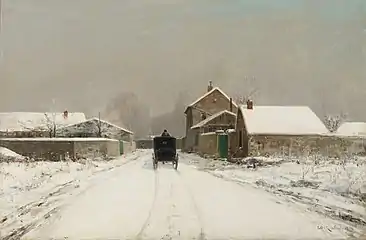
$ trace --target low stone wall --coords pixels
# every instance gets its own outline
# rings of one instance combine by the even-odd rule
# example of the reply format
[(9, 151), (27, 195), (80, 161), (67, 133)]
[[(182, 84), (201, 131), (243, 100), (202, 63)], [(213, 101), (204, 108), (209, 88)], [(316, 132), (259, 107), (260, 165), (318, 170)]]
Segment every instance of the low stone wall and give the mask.
[(135, 151), (136, 149), (136, 143), (134, 141), (130, 142), (124, 141), (122, 142), (123, 150), (123, 154), (127, 154)]
[(215, 133), (204, 133), (199, 136), (198, 146), (197, 149), (198, 153), (203, 155), (205, 154), (213, 156), (217, 156), (218, 155), (217, 144), (217, 134)]
[(352, 154), (365, 154), (365, 150), (364, 139), (359, 137), (351, 137), (331, 135), (305, 135), (301, 136), (287, 135), (273, 135), (269, 136), (259, 135), (253, 135), (249, 137), (249, 156), (268, 155), (298, 156), (317, 154), (330, 157), (339, 157)]
[(199, 129), (192, 129), (188, 131), (187, 136), (185, 136), (184, 143), (184, 149), (182, 149), (183, 151), (190, 152), (194, 152), (198, 150), (198, 143), (199, 139), (200, 131)]
[(230, 131), (228, 134), (228, 141), (229, 139), (228, 145), (229, 151), (229, 155), (235, 154), (237, 150), (238, 143), (238, 139), (237, 134), (235, 131)]
[(116, 157), (120, 155), (119, 150), (119, 141), (117, 140), (98, 138), (92, 139), (94, 138), (4, 138), (0, 140), (0, 145), (20, 154), (21, 155), (33, 158), (37, 160), (49, 160), (54, 161), (65, 160), (68, 158), (74, 159), (81, 158), (89, 158), (109, 156), (112, 157)]
[(83, 141), (83, 140), (74, 141), (74, 147), (75, 157), (78, 158), (92, 158), (109, 156), (110, 157), (116, 157), (120, 155), (119, 148), (119, 142), (118, 140), (110, 139), (90, 139), (92, 140), (87, 140)]
[(35, 138), (30, 139), (26, 138), (16, 139), (18, 138), (7, 138), (5, 139), (0, 139), (0, 146), (5, 147), (21, 155), (39, 160), (45, 159), (53, 161), (57, 161), (62, 160), (68, 157), (72, 158), (75, 157), (74, 146), (74, 142), (66, 140), (62, 141), (47, 141), (46, 138), (39, 139)]

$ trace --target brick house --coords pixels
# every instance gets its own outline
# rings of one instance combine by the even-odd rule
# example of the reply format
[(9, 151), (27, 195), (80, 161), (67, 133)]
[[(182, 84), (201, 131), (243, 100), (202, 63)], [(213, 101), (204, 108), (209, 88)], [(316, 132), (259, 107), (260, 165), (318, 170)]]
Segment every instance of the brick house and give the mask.
[(239, 106), (237, 115), (235, 141), (236, 149), (234, 157), (245, 157), (247, 156), (273, 154), (281, 152), (288, 152), (292, 150), (297, 151), (302, 151), (306, 148), (308, 143), (310, 144), (310, 140), (314, 143), (323, 136), (325, 137), (329, 132), (323, 123), (309, 107), (305, 106), (255, 106), (248, 104)]
[(195, 146), (198, 144), (199, 130), (195, 129), (192, 129), (192, 127), (208, 118), (213, 115), (222, 111), (226, 110), (236, 114), (237, 110), (237, 106), (228, 95), (224, 93), (221, 89), (217, 87), (213, 87), (211, 83), (210, 83), (205, 94), (200, 97), (188, 106), (185, 111), (186, 119), (186, 136), (184, 142), (184, 150), (194, 150)]

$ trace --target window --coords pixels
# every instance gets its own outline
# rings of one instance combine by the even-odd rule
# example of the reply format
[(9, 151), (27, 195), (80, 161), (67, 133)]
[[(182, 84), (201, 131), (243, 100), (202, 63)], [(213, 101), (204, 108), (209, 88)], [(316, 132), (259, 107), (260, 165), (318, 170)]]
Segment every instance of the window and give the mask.
[(207, 117), (206, 113), (201, 113), (201, 120), (205, 120)]
[(243, 147), (243, 138), (242, 133), (243, 135), (242, 130), (240, 130), (239, 133), (239, 147)]

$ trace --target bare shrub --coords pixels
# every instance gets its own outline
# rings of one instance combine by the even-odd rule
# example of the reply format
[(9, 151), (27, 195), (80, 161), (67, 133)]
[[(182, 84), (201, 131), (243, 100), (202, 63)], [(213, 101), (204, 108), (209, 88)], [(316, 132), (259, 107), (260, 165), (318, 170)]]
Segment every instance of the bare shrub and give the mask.
[(346, 119), (347, 118), (346, 114), (340, 113), (342, 114), (334, 115), (325, 115), (323, 121), (328, 130), (332, 133), (336, 132), (340, 126)]

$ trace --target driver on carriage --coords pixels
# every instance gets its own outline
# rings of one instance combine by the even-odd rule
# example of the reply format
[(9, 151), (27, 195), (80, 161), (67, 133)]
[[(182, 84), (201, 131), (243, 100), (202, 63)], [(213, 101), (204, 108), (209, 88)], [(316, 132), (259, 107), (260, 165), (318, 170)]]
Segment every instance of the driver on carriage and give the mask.
[(170, 135), (166, 129), (165, 129), (161, 135), (162, 136), (170, 136)]

